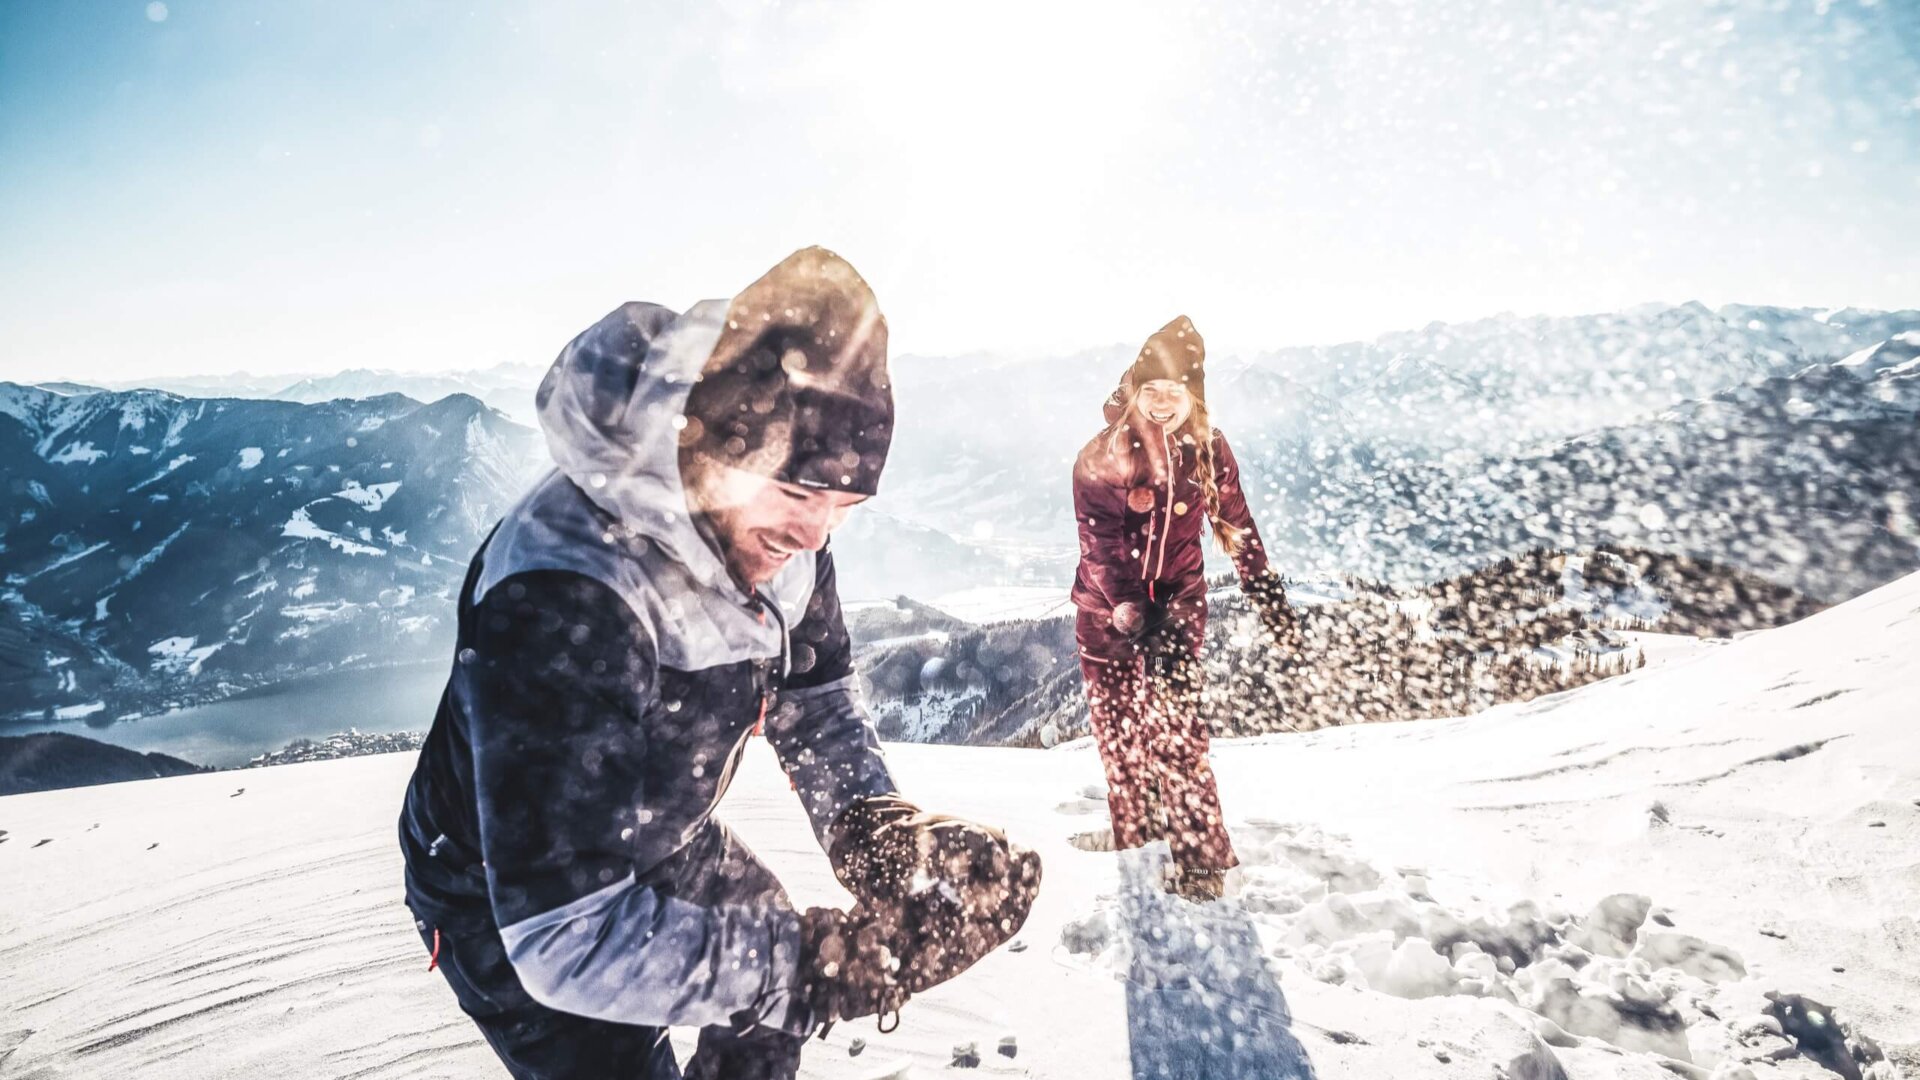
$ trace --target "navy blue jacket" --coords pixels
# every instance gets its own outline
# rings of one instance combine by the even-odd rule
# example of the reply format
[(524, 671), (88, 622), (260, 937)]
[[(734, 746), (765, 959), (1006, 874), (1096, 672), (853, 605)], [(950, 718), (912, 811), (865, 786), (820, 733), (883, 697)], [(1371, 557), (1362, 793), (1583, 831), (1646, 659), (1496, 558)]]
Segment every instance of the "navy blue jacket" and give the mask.
[(651, 1026), (725, 1024), (745, 1009), (764, 1023), (804, 1030), (805, 1012), (796, 1008), (799, 918), (783, 903), (700, 906), (655, 888), (649, 877), (706, 827), (759, 720), (824, 845), (832, 821), (856, 798), (895, 791), (855, 680), (829, 552), (797, 554), (771, 584), (749, 595), (733, 582), (713, 545), (689, 518), (678, 474), (675, 418), (718, 330), (726, 305), (703, 303), (682, 316), (652, 305), (628, 304), (577, 338), (559, 358), (540, 390), (541, 420), (558, 468), (509, 511), (474, 558), (460, 598), (457, 659), (407, 794), (400, 829), (409, 907), (436, 927), (496, 927), (526, 993), (550, 1008), (605, 1020)]

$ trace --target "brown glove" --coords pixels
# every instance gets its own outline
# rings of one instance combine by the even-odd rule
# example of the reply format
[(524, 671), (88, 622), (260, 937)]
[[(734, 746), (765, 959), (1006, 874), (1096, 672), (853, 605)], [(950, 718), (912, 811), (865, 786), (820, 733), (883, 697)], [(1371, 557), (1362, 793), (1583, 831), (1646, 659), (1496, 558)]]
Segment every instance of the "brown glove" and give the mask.
[(818, 1026), (868, 1016), (882, 1016), (895, 1011), (910, 997), (900, 977), (907, 958), (906, 933), (896, 912), (883, 912), (857, 905), (850, 911), (812, 907), (801, 914), (800, 972), (801, 995), (811, 1012), (812, 1024)]
[(900, 979), (909, 992), (919, 992), (955, 976), (1012, 937), (1024, 923), (1041, 880), (1037, 854), (1013, 846), (1001, 831), (949, 815), (928, 813), (894, 794), (857, 800), (832, 827), (829, 857), (837, 876), (865, 907), (896, 914), (901, 927), (906, 960)]

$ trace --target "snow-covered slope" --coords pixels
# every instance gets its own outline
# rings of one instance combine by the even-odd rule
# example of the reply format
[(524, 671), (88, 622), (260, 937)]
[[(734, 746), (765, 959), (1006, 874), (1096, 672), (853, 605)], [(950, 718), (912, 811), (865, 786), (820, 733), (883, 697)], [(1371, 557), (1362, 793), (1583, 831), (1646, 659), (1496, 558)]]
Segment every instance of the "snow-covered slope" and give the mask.
[[(1461, 719), (1345, 728), (1219, 744), (1214, 758), (1244, 865), (1230, 880), (1230, 901), (1196, 910), (1153, 889), (1153, 856), (1104, 853), (1096, 756), (1084, 744), (1053, 752), (895, 746), (889, 751), (904, 789), (924, 804), (997, 822), (1044, 855), (1047, 882), (1019, 945), (909, 1005), (895, 1035), (848, 1023), (808, 1049), (805, 1077), (937, 1077), (971, 1043), (986, 1074), (1073, 1079), (1138, 1076), (1379, 1078), (1833, 1077), (1789, 1039), (1805, 1011), (1765, 1016), (1770, 990), (1832, 1005), (1866, 1060), (1851, 1075), (1896, 1077), (1892, 1061), (1872, 1061), (1862, 1034), (1911, 1068), (1920, 1034), (1920, 729), (1911, 720), (1920, 681), (1920, 574), (1808, 619), (1582, 690)], [(402, 909), (392, 823), (412, 758), (396, 755), (0, 798), (0, 1013), (0, 1061), (12, 1076), (406, 1077), (495, 1075), (487, 1051), (454, 1005)], [(767, 748), (755, 745), (722, 814), (778, 869), (801, 904), (835, 898), (837, 889)]]

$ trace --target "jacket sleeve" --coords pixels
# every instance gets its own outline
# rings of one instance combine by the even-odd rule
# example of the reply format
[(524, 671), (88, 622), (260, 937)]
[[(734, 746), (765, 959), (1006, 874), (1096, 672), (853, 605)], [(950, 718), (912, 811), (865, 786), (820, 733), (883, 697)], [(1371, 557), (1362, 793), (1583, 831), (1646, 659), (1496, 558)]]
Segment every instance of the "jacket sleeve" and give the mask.
[(853, 800), (898, 791), (881, 754), (877, 734), (854, 674), (851, 645), (837, 593), (837, 578), (831, 551), (823, 549), (816, 558), (816, 583), (803, 618), (790, 629), (790, 673), (766, 719), (765, 733), (800, 797), (822, 847), (828, 847), (830, 828)]
[(1243, 546), (1233, 560), (1240, 578), (1245, 581), (1267, 572), (1269, 568), (1266, 552), (1243, 491), (1239, 466), (1225, 434), (1216, 429), (1214, 436), (1214, 468), (1219, 497), (1220, 519), (1243, 531)]
[(773, 903), (705, 906), (664, 894), (635, 880), (636, 858), (677, 845), (646, 809), (661, 797), (642, 788), (649, 705), (657, 694), (656, 654), (651, 636), (624, 601), (602, 583), (570, 572), (538, 571), (506, 577), (475, 604), (453, 684), (465, 706), (471, 737), (480, 838), (491, 904), (509, 960), (530, 997), (549, 1008), (608, 1021), (653, 1026), (719, 1024), (748, 1009), (757, 1022), (788, 1026), (798, 975), (799, 922), (795, 913)]
[(1093, 584), (1112, 608), (1126, 602), (1145, 604), (1149, 602), (1146, 582), (1142, 579), (1138, 563), (1139, 552), (1129, 549), (1125, 531), (1126, 488), (1101, 480), (1085, 462), (1076, 462), (1073, 478), (1073, 493), (1082, 567), (1087, 570)]

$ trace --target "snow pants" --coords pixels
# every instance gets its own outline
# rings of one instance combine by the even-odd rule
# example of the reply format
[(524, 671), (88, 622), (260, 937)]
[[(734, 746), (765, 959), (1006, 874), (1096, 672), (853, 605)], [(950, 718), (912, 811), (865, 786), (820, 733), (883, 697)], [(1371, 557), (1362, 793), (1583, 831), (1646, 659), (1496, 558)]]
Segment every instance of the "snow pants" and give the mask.
[[(462, 1009), (475, 1022), (514, 1080), (790, 1080), (797, 1072), (804, 1037), (764, 1027), (742, 1036), (724, 1024), (703, 1028), (684, 1072), (679, 1067), (665, 1028), (609, 1022), (550, 1009), (533, 1000), (523, 989), (495, 927), (469, 933), (439, 932), (437, 968), (450, 984)], [(792, 906), (776, 877), (725, 827), (711, 820), (689, 844), (646, 877), (656, 888), (705, 906), (727, 904)], [(421, 933), (430, 950), (434, 945), (435, 927), (422, 924)]]
[(1116, 849), (1135, 848), (1157, 839), (1166, 839), (1176, 864), (1183, 869), (1223, 871), (1239, 864), (1225, 826), (1214, 775), (1208, 759), (1210, 735), (1199, 708), (1205, 678), (1198, 658), (1207, 619), (1204, 595), (1173, 601), (1155, 613), (1157, 626), (1138, 640), (1113, 630), (1108, 612), (1082, 609), (1077, 616), (1076, 635), (1094, 735), (1109, 788), (1108, 802)]

